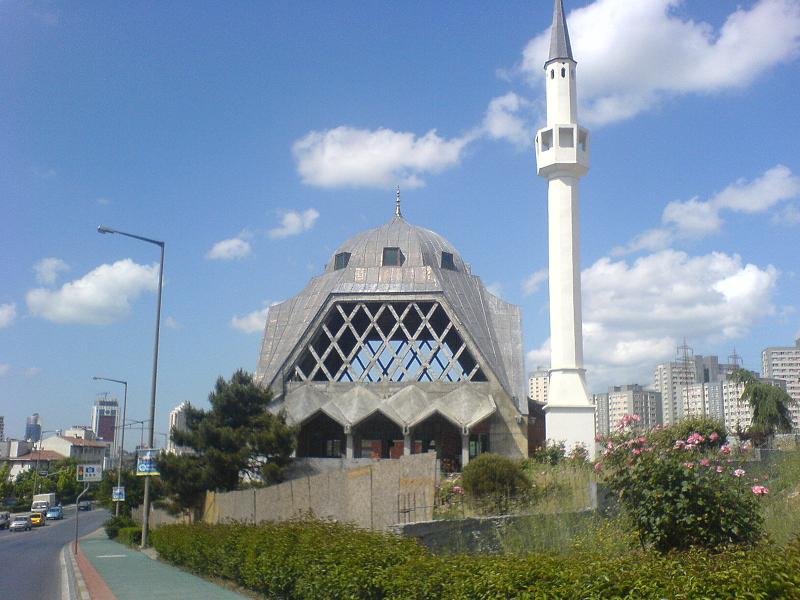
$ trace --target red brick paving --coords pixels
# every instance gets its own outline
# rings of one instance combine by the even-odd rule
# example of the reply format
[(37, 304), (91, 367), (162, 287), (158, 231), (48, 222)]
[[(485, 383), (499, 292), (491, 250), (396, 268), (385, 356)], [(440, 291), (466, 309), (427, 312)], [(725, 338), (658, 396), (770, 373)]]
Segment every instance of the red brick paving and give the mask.
[(94, 567), (86, 557), (79, 545), (78, 547), (77, 562), (92, 600), (117, 600), (111, 589), (100, 576)]

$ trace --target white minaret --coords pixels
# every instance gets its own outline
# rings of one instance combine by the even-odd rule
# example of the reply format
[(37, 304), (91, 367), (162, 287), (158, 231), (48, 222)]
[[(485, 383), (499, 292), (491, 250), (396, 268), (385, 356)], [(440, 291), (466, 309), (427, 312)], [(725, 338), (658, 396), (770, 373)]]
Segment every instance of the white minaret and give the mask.
[(566, 442), (568, 449), (582, 443), (594, 458), (595, 432), (594, 408), (586, 388), (583, 364), (581, 293), (579, 246), (579, 178), (587, 173), (589, 166), (588, 131), (577, 124), (576, 63), (573, 58), (561, 0), (555, 0), (549, 57), (544, 66), (546, 83), (547, 126), (536, 133), (537, 174), (548, 179), (549, 278), (551, 341), (551, 365), (546, 412), (546, 435), (549, 440)]

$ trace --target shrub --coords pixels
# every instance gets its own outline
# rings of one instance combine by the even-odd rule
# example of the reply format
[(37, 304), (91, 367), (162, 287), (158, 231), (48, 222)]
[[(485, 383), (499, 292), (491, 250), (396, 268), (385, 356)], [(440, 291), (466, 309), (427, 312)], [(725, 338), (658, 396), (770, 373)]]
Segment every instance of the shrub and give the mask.
[(660, 551), (689, 548), (695, 546), (716, 549), (725, 544), (753, 544), (763, 536), (763, 521), (757, 496), (762, 493), (746, 483), (745, 470), (733, 459), (727, 446), (722, 446), (724, 431), (719, 424), (706, 420), (687, 420), (674, 427), (646, 432), (637, 432), (627, 428), (601, 441), (605, 446), (602, 459), (596, 465), (604, 481), (617, 496), (625, 512), (631, 519), (642, 544), (650, 544)]
[(154, 530), (150, 539), (162, 558), (196, 573), (223, 577), (267, 597), (303, 600), (341, 599), (438, 600), (571, 598), (592, 599), (621, 598), (640, 600), (668, 598), (800, 598), (800, 538), (783, 547), (768, 545), (749, 552), (735, 546), (715, 552), (700, 549), (662, 554), (650, 551), (609, 552), (606, 547), (577, 550), (565, 556), (537, 553), (508, 556), (433, 556), (414, 541), (383, 533), (363, 531), (348, 525), (316, 521), (299, 521), (284, 523), (208, 525), (201, 524), (164, 526)]
[(468, 463), (463, 472), (463, 486), (466, 493), (474, 500), (488, 503), (487, 507), (498, 513), (506, 512), (511, 500), (524, 499), (531, 487), (530, 482), (524, 472), (522, 463), (503, 456), (487, 453), (480, 455)]
[(141, 544), (142, 531), (141, 527), (135, 526), (133, 527), (123, 527), (119, 529), (116, 539), (121, 543), (132, 546)]
[(118, 535), (120, 529), (125, 528), (136, 527), (136, 522), (129, 516), (125, 515), (121, 515), (118, 517), (112, 517), (103, 524), (105, 531), (109, 539), (117, 539)]

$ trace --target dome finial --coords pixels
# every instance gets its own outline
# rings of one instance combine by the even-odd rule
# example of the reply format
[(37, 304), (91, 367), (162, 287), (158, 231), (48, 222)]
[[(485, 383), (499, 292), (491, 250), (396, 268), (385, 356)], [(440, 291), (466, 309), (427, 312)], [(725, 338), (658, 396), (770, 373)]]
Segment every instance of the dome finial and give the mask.
[(396, 204), (395, 215), (398, 217), (402, 217), (401, 208), (401, 201), (400, 188), (399, 183), (396, 188)]

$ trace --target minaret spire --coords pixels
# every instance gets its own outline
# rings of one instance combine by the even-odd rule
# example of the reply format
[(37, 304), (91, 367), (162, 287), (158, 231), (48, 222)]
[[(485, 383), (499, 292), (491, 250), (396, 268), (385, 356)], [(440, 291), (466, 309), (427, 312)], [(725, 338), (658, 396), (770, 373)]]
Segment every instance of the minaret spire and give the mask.
[(573, 58), (563, 8), (562, 0), (555, 0), (549, 60), (545, 63), (545, 81), (547, 117), (545, 126), (537, 132), (535, 143), (538, 174), (548, 180), (549, 295), (551, 364), (549, 374), (548, 400), (544, 409), (546, 434), (549, 440), (566, 442), (568, 448), (585, 447), (593, 460), (596, 450), (594, 435), (594, 408), (586, 386), (583, 356), (579, 213), (579, 180), (589, 170), (589, 132), (578, 124), (577, 110), (576, 63)]
[(570, 41), (569, 35), (565, 19), (562, 0), (555, 0), (551, 33), (550, 53), (547, 62), (559, 59), (568, 59), (574, 61)]
[(402, 219), (401, 206), (401, 196), (399, 183), (396, 188), (396, 201), (395, 216), (397, 217), (401, 217)]

